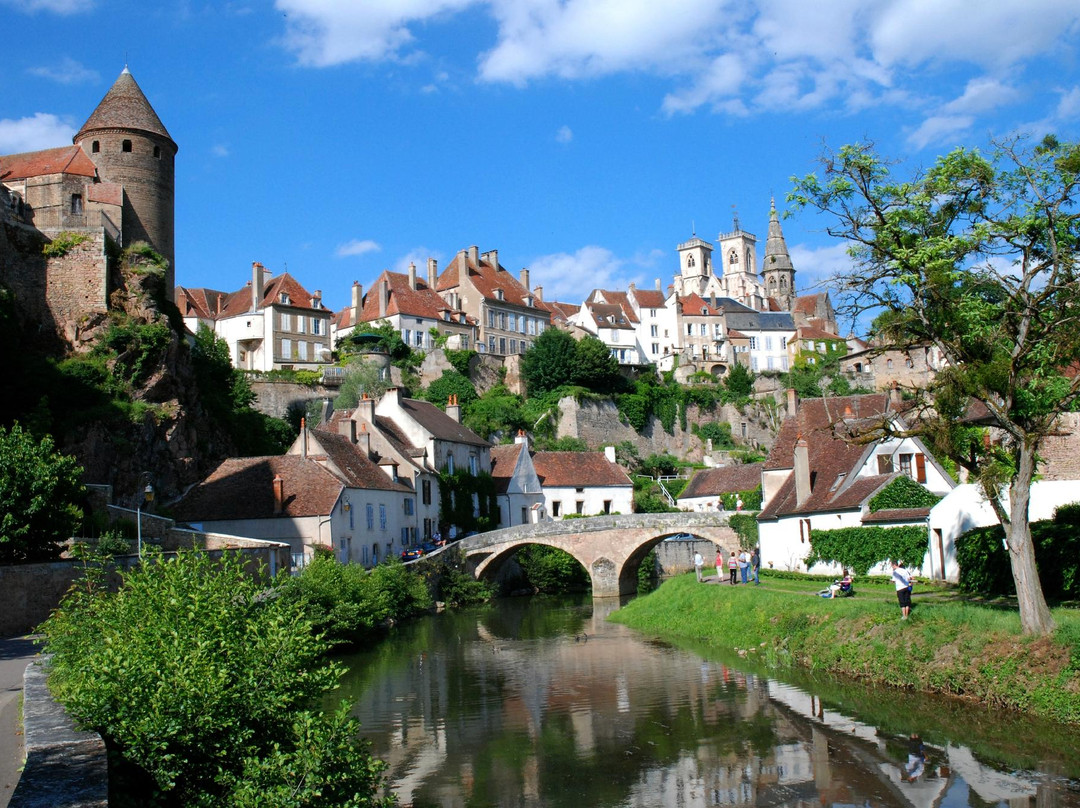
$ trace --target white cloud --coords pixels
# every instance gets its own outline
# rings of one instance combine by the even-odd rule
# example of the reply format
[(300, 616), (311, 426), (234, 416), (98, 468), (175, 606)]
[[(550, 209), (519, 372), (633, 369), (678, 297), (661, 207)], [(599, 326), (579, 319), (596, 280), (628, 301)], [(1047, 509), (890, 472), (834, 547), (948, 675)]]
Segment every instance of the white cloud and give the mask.
[(907, 140), (910, 145), (917, 149), (922, 149), (929, 145), (952, 145), (970, 130), (975, 120), (974, 116), (966, 115), (935, 115), (928, 118), (916, 129), (908, 135)]
[(371, 252), (376, 252), (381, 250), (380, 244), (372, 240), (360, 240), (354, 239), (343, 244), (339, 245), (335, 252), (336, 257), (359, 256)]
[(563, 125), (557, 131), (555, 137), (556, 142), (563, 144), (569, 144), (573, 139), (573, 132), (569, 126)]
[(91, 10), (94, 5), (94, 0), (2, 0), (3, 4), (11, 6), (25, 13), (35, 13), (39, 11), (45, 11), (65, 15), (79, 13)]
[(558, 253), (541, 256), (530, 262), (530, 283), (543, 286), (543, 298), (550, 301), (581, 302), (593, 288), (625, 289), (630, 281), (640, 282), (639, 278), (627, 277), (626, 262), (607, 249), (599, 246), (590, 245), (581, 248), (573, 253)]
[(211, 154), (216, 157), (224, 158), (230, 156), (230, 151), (227, 144), (218, 143), (213, 145), (211, 148)]
[(400, 51), (415, 40), (408, 24), (426, 20), (446, 12), (458, 11), (472, 4), (476, 0), (367, 0), (362, 3), (338, 3), (325, 0), (276, 0), (275, 8), (287, 16), (284, 45), (296, 54), (301, 64), (317, 67), (325, 67), (354, 61), (399, 58)]
[(98, 72), (86, 67), (69, 57), (65, 57), (55, 64), (31, 68), (27, 71), (31, 74), (63, 84), (92, 83), (98, 81), (100, 77)]
[(1061, 92), (1061, 97), (1056, 109), (1056, 116), (1061, 120), (1068, 121), (1080, 117), (1080, 86), (1075, 86), (1069, 90)]
[(1019, 91), (1010, 86), (990, 77), (981, 77), (969, 81), (962, 96), (945, 105), (943, 111), (953, 114), (977, 114), (995, 111), (999, 107), (1013, 103), (1021, 98)]
[(796, 285), (800, 292), (819, 287), (837, 274), (850, 272), (853, 267), (853, 260), (848, 253), (849, 245), (841, 240), (824, 247), (813, 247), (799, 244), (789, 248), (789, 254), (796, 271)]
[(442, 255), (423, 246), (419, 246), (411, 249), (394, 262), (394, 271), (400, 273), (407, 273), (410, 264), (416, 264), (418, 277), (426, 282), (428, 276), (427, 272), (427, 262), (429, 258), (436, 258), (439, 266), (443, 266)]
[(45, 113), (37, 113), (33, 116), (19, 119), (0, 119), (0, 153), (10, 154), (52, 148), (69, 144), (77, 130), (68, 119)]

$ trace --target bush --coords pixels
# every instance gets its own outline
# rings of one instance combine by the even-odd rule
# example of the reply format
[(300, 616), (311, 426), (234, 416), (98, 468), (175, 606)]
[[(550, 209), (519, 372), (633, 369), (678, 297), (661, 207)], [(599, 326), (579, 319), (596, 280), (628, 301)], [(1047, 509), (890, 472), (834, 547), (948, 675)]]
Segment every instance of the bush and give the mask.
[(890, 483), (870, 500), (868, 504), (870, 512), (889, 509), (929, 508), (934, 506), (941, 498), (910, 478), (902, 475)]
[(241, 559), (226, 553), (219, 563), (198, 552), (148, 563), (123, 574), (119, 592), (106, 592), (91, 576), (73, 588), (44, 625), (51, 691), (80, 725), (101, 732), (122, 756), (152, 777), (153, 791), (141, 804), (200, 805), (357, 806), (390, 804), (376, 798), (382, 765), (371, 758), (346, 710), (325, 714), (314, 708), (337, 683), (341, 668), (321, 660), (329, 645), (318, 637), (300, 599), (282, 598), (244, 572)]
[(518, 563), (529, 583), (539, 592), (550, 594), (588, 590), (591, 585), (589, 575), (582, 565), (568, 553), (560, 549), (543, 545), (526, 545), (518, 550), (516, 554)]
[(853, 571), (858, 575), (865, 575), (873, 566), (891, 559), (903, 560), (909, 568), (920, 567), (928, 547), (926, 527), (920, 526), (906, 526), (894, 527), (869, 526), (844, 528), (832, 530), (812, 530), (810, 538), (811, 550), (805, 561), (808, 568), (819, 562), (834, 562)]
[(466, 376), (455, 370), (447, 370), (438, 378), (434, 380), (422, 394), (425, 400), (445, 410), (448, 401), (451, 396), (457, 396), (457, 401), (462, 407), (464, 411), (478, 399), (476, 389)]
[(731, 515), (728, 520), (729, 526), (735, 531), (739, 538), (739, 544), (741, 548), (751, 549), (759, 545), (759, 534), (757, 517), (756, 513), (739, 512)]

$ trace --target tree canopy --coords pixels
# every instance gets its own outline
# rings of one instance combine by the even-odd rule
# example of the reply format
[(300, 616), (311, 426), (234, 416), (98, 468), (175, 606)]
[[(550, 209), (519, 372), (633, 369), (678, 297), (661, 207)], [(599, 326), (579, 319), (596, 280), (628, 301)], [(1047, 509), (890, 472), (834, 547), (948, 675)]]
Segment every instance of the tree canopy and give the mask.
[[(822, 174), (795, 178), (789, 201), (829, 216), (828, 233), (848, 241), (855, 266), (833, 279), (842, 297), (839, 310), (852, 315), (875, 314), (874, 327), (879, 349), (933, 346), (944, 359), (944, 366), (926, 391), (912, 390), (922, 430), (939, 454), (954, 459), (981, 484), (1005, 530), (1024, 630), (1044, 634), (1054, 627), (1037, 575), (1028, 522), (1028, 505), (1039, 445), (1061, 413), (1075, 407), (1080, 389), (1080, 328), (1077, 321), (1080, 299), (1076, 262), (1080, 230), (1077, 196), (1080, 185), (1080, 147), (1048, 137), (1034, 146), (1020, 139), (998, 144), (990, 156), (962, 147), (938, 159), (933, 166), (901, 180), (869, 144), (850, 145), (821, 157)], [(976, 419), (991, 429), (979, 432)]]
[(536, 396), (549, 392), (572, 382), (577, 354), (577, 343), (568, 332), (555, 328), (547, 328), (536, 340), (522, 357), (522, 369), (529, 395)]

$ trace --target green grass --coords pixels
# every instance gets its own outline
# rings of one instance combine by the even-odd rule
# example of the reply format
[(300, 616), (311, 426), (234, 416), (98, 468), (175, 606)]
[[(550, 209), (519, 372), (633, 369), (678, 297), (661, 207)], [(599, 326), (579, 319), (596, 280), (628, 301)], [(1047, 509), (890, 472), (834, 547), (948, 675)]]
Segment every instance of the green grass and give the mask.
[(1053, 610), (1060, 629), (1049, 639), (1023, 636), (1017, 612), (1000, 604), (972, 603), (946, 587), (917, 584), (910, 620), (901, 621), (894, 588), (888, 579), (856, 578), (856, 597), (829, 600), (815, 596), (827, 581), (764, 572), (762, 586), (698, 585), (691, 574), (667, 581), (655, 592), (632, 602), (611, 618), (650, 635), (691, 640), (753, 660), (772, 668), (799, 668), (912, 690), (960, 696), (992, 706), (1020, 710), (1067, 724), (1080, 724), (1080, 613), (1066, 609)]

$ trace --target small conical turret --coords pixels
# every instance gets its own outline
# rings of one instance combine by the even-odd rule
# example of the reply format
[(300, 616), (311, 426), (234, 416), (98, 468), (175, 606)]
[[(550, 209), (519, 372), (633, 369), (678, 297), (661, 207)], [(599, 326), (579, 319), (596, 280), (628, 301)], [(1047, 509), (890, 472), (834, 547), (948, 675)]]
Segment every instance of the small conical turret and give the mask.
[(782, 310), (790, 311), (794, 305), (795, 295), (794, 269), (782, 231), (775, 205), (775, 199), (771, 203), (769, 228), (765, 248), (764, 264), (762, 274), (768, 295), (779, 303)]
[(127, 67), (126, 65), (119, 77), (73, 139), (76, 144), (95, 131), (122, 129), (143, 132), (167, 139), (175, 147), (175, 143)]

